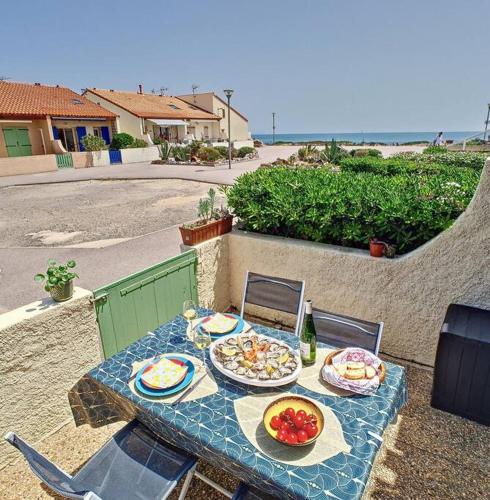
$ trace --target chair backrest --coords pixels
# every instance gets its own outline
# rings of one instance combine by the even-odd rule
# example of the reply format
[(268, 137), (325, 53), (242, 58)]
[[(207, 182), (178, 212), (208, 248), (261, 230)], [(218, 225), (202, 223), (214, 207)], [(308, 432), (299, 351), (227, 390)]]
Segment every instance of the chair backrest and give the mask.
[(48, 459), (38, 452), (13, 432), (10, 432), (5, 435), (6, 440), (23, 454), (34, 474), (51, 489), (60, 495), (72, 499), (82, 500), (89, 498), (95, 499), (99, 498), (65, 472), (60, 469)]
[(304, 290), (305, 285), (304, 281), (299, 281), (282, 278), (263, 275), (247, 271), (241, 309), (241, 317), (243, 317), (246, 303), (259, 306), (296, 315), (297, 316), (295, 332), (298, 336), (302, 317)]
[(360, 347), (378, 355), (383, 327), (383, 322), (375, 323), (346, 316), (332, 313), (319, 309), (313, 308), (313, 318), (317, 336), (317, 340), (339, 348), (352, 347)]

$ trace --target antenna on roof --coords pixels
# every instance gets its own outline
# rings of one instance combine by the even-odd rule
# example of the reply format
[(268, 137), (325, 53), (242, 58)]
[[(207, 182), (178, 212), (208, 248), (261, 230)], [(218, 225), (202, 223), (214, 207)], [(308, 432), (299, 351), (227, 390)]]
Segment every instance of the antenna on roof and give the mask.
[(196, 91), (199, 87), (200, 86), (196, 84), (192, 84), (192, 89), (194, 104), (196, 103)]
[(165, 96), (167, 91), (168, 91), (168, 88), (166, 87), (161, 87), (160, 90), (160, 96)]
[(4, 81), (9, 80), (12, 78), (7, 76), (1, 75), (0, 76), (0, 81)]
[(153, 88), (151, 91), (152, 94), (156, 94), (156, 90)]

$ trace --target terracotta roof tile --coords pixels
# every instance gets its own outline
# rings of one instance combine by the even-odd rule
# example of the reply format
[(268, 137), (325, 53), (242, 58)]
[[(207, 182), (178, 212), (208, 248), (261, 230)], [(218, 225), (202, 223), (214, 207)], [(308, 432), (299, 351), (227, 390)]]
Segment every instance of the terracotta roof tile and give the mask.
[(50, 86), (34, 84), (20, 83), (0, 81), (0, 116), (17, 117), (41, 117), (50, 116), (104, 118), (116, 118), (115, 114), (92, 102), (84, 97), (65, 87)]
[(87, 89), (87, 91), (106, 100), (135, 115), (142, 118), (211, 120), (218, 120), (221, 118), (198, 107), (190, 104), (176, 97), (170, 96), (163, 96), (152, 94), (142, 94), (135, 92), (129, 92), (99, 89)]

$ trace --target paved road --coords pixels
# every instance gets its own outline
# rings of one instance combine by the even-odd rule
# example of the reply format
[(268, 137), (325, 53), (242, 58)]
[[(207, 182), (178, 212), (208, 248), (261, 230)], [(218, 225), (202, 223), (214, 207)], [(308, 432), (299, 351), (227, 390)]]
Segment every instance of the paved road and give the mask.
[[(77, 243), (77, 237), (67, 242), (65, 246), (47, 247), (25, 247), (26, 241), (19, 237), (16, 221), (23, 227), (27, 227), (25, 219), (33, 218), (34, 232), (38, 232), (40, 222), (44, 220), (47, 224), (50, 214), (35, 215), (35, 203), (28, 199), (30, 190), (35, 189), (40, 200), (57, 186), (49, 185), (55, 182), (75, 182), (63, 187), (65, 194), (81, 185), (79, 181), (94, 179), (186, 179), (219, 184), (231, 184), (236, 176), (255, 169), (263, 162), (275, 159), (279, 156), (285, 158), (294, 153), (298, 147), (261, 147), (259, 160), (233, 165), (233, 169), (208, 167), (151, 165), (147, 163), (72, 170), (0, 178), (0, 208), (3, 203), (7, 213), (0, 222), (0, 260), (0, 313), (16, 308), (45, 296), (42, 286), (33, 281), (33, 275), (45, 269), (46, 262), (50, 257), (62, 261), (72, 258), (77, 261), (77, 268), (81, 277), (77, 285), (92, 290), (157, 263), (180, 253), (180, 235), (177, 224), (189, 220), (189, 205), (194, 211), (195, 197), (203, 191), (198, 183), (189, 183), (185, 190), (181, 185), (182, 204), (167, 222), (163, 221), (161, 227), (167, 228), (109, 246), (97, 248), (81, 248), (87, 239), (82, 238), (82, 243)], [(83, 205), (77, 217), (84, 219), (83, 231), (94, 236), (97, 240), (124, 236), (114, 232), (110, 221), (105, 221), (101, 232), (96, 214), (98, 205), (89, 205), (90, 210), (83, 215)], [(58, 228), (64, 217), (55, 215), (63, 208), (56, 196), (51, 196), (53, 221), (45, 229)], [(11, 188), (17, 191), (16, 203), (8, 203), (10, 186), (23, 186), (27, 187)], [(26, 197), (26, 207), (31, 207), (30, 211), (23, 210), (18, 199), (24, 189)], [(122, 195), (118, 186), (114, 193), (114, 199), (106, 201), (112, 206)], [(186, 184), (181, 181), (172, 181), (166, 190), (161, 187), (164, 194), (175, 187), (175, 183)], [(133, 222), (138, 220), (138, 213), (127, 215)], [(131, 203), (121, 202), (126, 212), (131, 208)], [(102, 197), (100, 193), (91, 199), (99, 204)], [(150, 189), (159, 188), (166, 181), (159, 181)], [(61, 232), (76, 231), (76, 226), (66, 229)], [(126, 214), (122, 213), (115, 220), (124, 220)], [(75, 197), (78, 204), (81, 194), (76, 192)], [(32, 184), (49, 184), (35, 188)], [(137, 202), (133, 208), (135, 212), (140, 206)], [(126, 235), (135, 236), (128, 228)], [(92, 219), (93, 229), (86, 223)], [(74, 242), (77, 248), (66, 247)], [(133, 181), (127, 185), (136, 185), (139, 181)], [(48, 202), (44, 200), (40, 205), (45, 207)], [(149, 224), (145, 219), (141, 224)], [(153, 229), (147, 225), (148, 232)], [(142, 201), (138, 194), (137, 201)], [(171, 223), (176, 225), (168, 228)]]
[(13, 176), (0, 177), (0, 188), (5, 186), (79, 181), (93, 179), (184, 179), (217, 184), (233, 184), (235, 178), (246, 172), (256, 170), (261, 163), (273, 161), (278, 158), (287, 158), (298, 150), (298, 146), (265, 146), (259, 149), (259, 159), (232, 164), (232, 170), (226, 166), (212, 167), (189, 165), (154, 165), (147, 162), (121, 165), (113, 165), (81, 169), (64, 169), (53, 172)]

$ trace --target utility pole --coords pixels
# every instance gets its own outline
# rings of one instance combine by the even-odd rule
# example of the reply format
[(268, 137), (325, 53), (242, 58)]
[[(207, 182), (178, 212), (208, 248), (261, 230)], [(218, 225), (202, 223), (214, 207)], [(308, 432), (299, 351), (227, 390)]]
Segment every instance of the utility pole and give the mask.
[(486, 118), (485, 125), (485, 129), (483, 139), (485, 143), (487, 139), (488, 127), (490, 123), (490, 102), (488, 105), (487, 117)]
[(275, 117), (276, 113), (274, 112), (272, 112), (272, 144), (275, 144)]
[(226, 89), (225, 88), (224, 93), (227, 98), (228, 116), (228, 151), (229, 169), (231, 169), (232, 157), (232, 152), (231, 131), (231, 110), (230, 103), (231, 97), (234, 91), (231, 89)]

